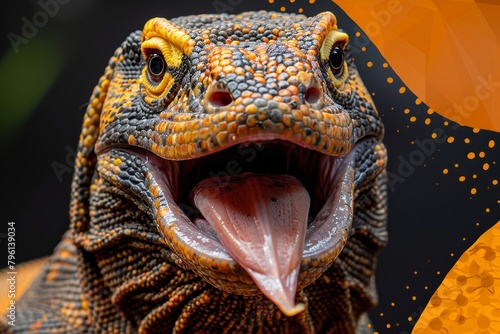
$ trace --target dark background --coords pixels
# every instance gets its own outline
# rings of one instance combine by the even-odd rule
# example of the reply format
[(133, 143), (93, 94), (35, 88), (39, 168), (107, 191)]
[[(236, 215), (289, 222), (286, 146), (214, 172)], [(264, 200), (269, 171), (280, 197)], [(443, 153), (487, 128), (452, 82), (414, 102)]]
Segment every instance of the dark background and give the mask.
[[(389, 222), (390, 244), (380, 253), (377, 277), (380, 304), (371, 314), (372, 321), (380, 333), (402, 333), (409, 332), (431, 296), (450, 268), (473, 242), (499, 219), (499, 190), (494, 181), (499, 179), (498, 164), (500, 137), (498, 133), (459, 126), (434, 113), (407, 88), (404, 93), (399, 93), (403, 84), (358, 27), (331, 1), (275, 1), (271, 4), (267, 1), (244, 2), (240, 0), (197, 1), (185, 0), (169, 4), (165, 1), (107, 2), (67, 0), (62, 5), (54, 0), (9, 2), (10, 10), (3, 9), (0, 23), (2, 36), (0, 70), (0, 139), (2, 175), (1, 189), (0, 234), (1, 252), (5, 254), (7, 222), (16, 222), (16, 263), (50, 254), (68, 226), (68, 210), (73, 161), (86, 103), (110, 56), (132, 30), (140, 29), (149, 18), (156, 16), (168, 18), (189, 14), (244, 11), (264, 9), (297, 13), (301, 7), (305, 15), (312, 15), (328, 9), (336, 14), (341, 27), (350, 35), (353, 52), (363, 79), (373, 97), (386, 126), (385, 142), (389, 152)], [(44, 15), (42, 5), (50, 3), (49, 15)], [(37, 23), (34, 30), (29, 30), (26, 22)], [(492, 139), (496, 145), (490, 149)]]

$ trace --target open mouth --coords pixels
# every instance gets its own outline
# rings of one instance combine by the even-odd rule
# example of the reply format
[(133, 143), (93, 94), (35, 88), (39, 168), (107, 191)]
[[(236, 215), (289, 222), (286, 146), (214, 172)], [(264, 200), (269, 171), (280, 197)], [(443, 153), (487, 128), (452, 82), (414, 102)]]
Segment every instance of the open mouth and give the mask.
[[(220, 151), (196, 159), (177, 161), (163, 159), (148, 151), (140, 149), (123, 149), (141, 158), (151, 175), (151, 182), (161, 188), (164, 198), (155, 205), (158, 226), (165, 236), (169, 245), (182, 259), (193, 270), (217, 287), (228, 292), (249, 295), (261, 292), (276, 304), (285, 315), (292, 316), (303, 310), (304, 305), (295, 303), (295, 295), (298, 288), (303, 288), (319, 277), (330, 265), (341, 251), (347, 239), (352, 220), (352, 211), (354, 191), (354, 155), (356, 148), (343, 157), (327, 155), (280, 139), (253, 141), (248, 140)], [(230, 280), (232, 284), (219, 284)]]

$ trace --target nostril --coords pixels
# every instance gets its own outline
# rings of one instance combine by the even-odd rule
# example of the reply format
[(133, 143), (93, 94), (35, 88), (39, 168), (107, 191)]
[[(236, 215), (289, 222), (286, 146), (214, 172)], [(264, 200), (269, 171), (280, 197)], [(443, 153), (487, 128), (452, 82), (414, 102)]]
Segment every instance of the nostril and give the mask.
[(307, 89), (305, 93), (305, 101), (310, 104), (314, 104), (318, 102), (320, 100), (321, 96), (321, 92), (320, 88), (316, 86), (312, 86)]
[(222, 107), (227, 106), (232, 103), (233, 100), (231, 94), (227, 91), (211, 91), (213, 92), (209, 92), (207, 97), (208, 101), (212, 106), (217, 107)]

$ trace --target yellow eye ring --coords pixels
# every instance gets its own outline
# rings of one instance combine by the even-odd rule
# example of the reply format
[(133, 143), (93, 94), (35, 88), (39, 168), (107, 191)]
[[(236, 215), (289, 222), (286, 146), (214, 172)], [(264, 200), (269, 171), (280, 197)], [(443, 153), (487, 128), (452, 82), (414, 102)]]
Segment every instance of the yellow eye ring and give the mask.
[(183, 52), (167, 41), (159, 37), (153, 37), (142, 43), (142, 51), (143, 55), (146, 60), (146, 64), (141, 76), (141, 81), (146, 89), (148, 95), (145, 100), (149, 103), (168, 94), (175, 81), (173, 77), (169, 72), (169, 68), (176, 68), (180, 66), (182, 60)]
[(320, 50), (320, 56), (322, 61), (328, 65), (327, 71), (328, 75), (337, 89), (342, 89), (343, 86), (348, 78), (348, 70), (345, 58), (344, 50), (348, 42), (348, 35), (337, 30), (331, 30), (327, 35), (324, 40)]

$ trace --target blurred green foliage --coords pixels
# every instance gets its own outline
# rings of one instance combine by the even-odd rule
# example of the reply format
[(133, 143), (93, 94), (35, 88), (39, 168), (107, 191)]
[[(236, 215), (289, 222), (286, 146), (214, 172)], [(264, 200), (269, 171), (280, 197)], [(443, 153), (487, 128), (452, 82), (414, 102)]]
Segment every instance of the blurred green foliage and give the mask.
[(62, 68), (62, 63), (61, 54), (58, 49), (56, 40), (49, 35), (45, 34), (41, 34), (30, 40), (25, 44), (21, 45), (17, 54), (12, 47), (4, 54), (0, 62), (0, 99), (1, 103), (0, 120), (0, 139), (2, 142), (12, 136), (29, 116), (34, 112), (40, 102), (47, 93), (55, 81)]

